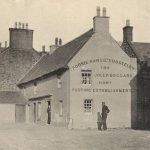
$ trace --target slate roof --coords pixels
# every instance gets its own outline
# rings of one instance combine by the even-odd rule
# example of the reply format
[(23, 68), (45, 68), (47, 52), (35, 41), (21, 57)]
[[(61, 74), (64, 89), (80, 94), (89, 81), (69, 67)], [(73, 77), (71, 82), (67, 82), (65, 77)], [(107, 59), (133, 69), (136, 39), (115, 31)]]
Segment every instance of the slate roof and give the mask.
[(3, 47), (0, 47), (0, 52), (1, 52), (5, 49), (7, 48)]
[(132, 42), (132, 43), (135, 48), (136, 54), (137, 52), (140, 56), (142, 60), (145, 60), (145, 56), (148, 57), (150, 57), (150, 43), (146, 43), (136, 42)]
[(93, 29), (90, 29), (90, 30), (80, 36), (68, 43), (62, 46), (57, 49), (50, 55), (48, 54), (42, 57), (29, 71), (24, 77), (25, 78), (21, 79), (19, 83), (17, 84), (20, 85), (36, 79), (53, 72), (58, 70), (62, 68), (68, 68), (67, 64), (85, 44), (92, 36), (94, 34)]
[(27, 101), (21, 92), (17, 91), (0, 91), (0, 105), (1, 103), (4, 104), (26, 104)]
[(131, 42), (126, 40), (121, 44), (122, 49), (130, 56), (128, 57), (136, 57), (138, 60), (138, 62), (142, 62), (147, 60), (147, 58), (150, 58), (150, 43), (135, 42)]

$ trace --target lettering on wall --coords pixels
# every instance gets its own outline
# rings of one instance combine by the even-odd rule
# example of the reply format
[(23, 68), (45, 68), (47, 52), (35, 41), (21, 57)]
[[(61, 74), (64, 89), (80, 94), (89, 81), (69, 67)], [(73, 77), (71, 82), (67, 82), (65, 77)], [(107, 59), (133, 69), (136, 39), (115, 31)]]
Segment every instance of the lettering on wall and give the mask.
[(120, 89), (122, 88), (117, 89), (105, 88), (107, 89), (93, 88), (72, 88), (72, 91), (75, 92), (91, 92), (98, 93), (96, 92), (107, 93), (112, 93), (113, 92), (118, 93), (122, 93), (131, 92), (131, 89)]
[[(99, 58), (95, 59), (91, 59), (80, 62), (73, 66), (72, 67), (73, 71), (74, 70), (85, 65), (91, 64), (94, 63), (100, 63), (97, 70), (93, 70), (92, 72), (92, 68), (90, 68), (92, 73), (91, 76), (91, 82), (90, 87), (83, 87), (81, 82), (81, 87), (74, 87), (72, 88), (72, 92), (84, 92), (103, 93), (124, 93), (131, 92), (131, 90), (129, 84), (129, 83), (134, 76), (132, 73), (133, 69), (134, 70), (136, 69), (131, 65), (125, 62), (118, 60), (107, 58)], [(115, 65), (121, 65), (121, 67), (125, 67), (129, 69), (129, 73), (127, 70), (127, 72), (113, 71), (112, 67), (112, 63)], [(125, 84), (120, 84), (120, 86), (118, 87), (116, 87), (116, 82), (126, 82), (125, 86), (121, 86)], [(85, 81), (87, 77), (85, 76)], [(82, 79), (82, 76), (81, 77)]]
[(82, 66), (87, 65), (93, 63), (112, 63), (120, 65), (130, 69), (131, 70), (135, 70), (135, 68), (131, 65), (127, 63), (120, 60), (113, 59), (107, 58), (96, 58), (98, 59), (93, 59), (87, 60), (80, 62), (73, 66), (72, 67), (73, 70)]

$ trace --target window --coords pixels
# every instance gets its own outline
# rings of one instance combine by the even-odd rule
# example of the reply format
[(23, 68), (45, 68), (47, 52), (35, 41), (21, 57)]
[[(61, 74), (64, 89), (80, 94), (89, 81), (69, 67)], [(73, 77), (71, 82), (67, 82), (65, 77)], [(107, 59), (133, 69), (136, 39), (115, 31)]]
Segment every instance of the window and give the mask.
[(60, 100), (59, 103), (60, 110), (59, 115), (62, 116), (63, 114), (63, 102), (64, 101)]
[(92, 113), (92, 101), (93, 103), (92, 99), (88, 99), (84, 100), (84, 112), (87, 113)]
[(34, 83), (34, 94), (37, 94), (37, 83)]
[(84, 84), (91, 84), (91, 77), (92, 71), (90, 70), (81, 70), (81, 78), (82, 76), (81, 83)]
[(26, 87), (23, 87), (23, 95), (26, 96)]
[(57, 77), (57, 87), (60, 88), (61, 88), (62, 84), (61, 80), (61, 76), (59, 74)]

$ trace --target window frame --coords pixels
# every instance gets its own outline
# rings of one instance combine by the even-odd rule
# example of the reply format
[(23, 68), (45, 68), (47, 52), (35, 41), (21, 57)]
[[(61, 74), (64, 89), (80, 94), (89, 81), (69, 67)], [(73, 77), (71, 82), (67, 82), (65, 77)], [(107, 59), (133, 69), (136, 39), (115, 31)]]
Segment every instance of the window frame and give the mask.
[(62, 86), (61, 75), (57, 75), (57, 87), (59, 90)]
[[(83, 107), (84, 111), (84, 114), (88, 115), (92, 115), (93, 113), (93, 99), (91, 98), (86, 98), (88, 99), (84, 99), (84, 105), (83, 103), (84, 109)], [(85, 101), (90, 101), (90, 103), (88, 102)], [(91, 111), (88, 111), (89, 110)]]
[[(82, 69), (81, 72), (81, 84), (84, 85), (92, 85), (92, 70), (90, 69)], [(84, 77), (83, 75), (84, 73)]]

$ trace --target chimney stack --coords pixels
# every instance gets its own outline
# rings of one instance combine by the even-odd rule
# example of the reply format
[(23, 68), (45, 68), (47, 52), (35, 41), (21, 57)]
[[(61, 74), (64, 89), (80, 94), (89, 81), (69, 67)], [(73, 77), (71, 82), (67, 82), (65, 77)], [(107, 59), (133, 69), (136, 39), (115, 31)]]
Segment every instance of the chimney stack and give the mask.
[(45, 49), (45, 45), (43, 45), (42, 48), (42, 52), (40, 52), (40, 53), (42, 57), (47, 54), (46, 50)]
[(127, 26), (123, 27), (123, 41), (127, 41), (132, 42), (133, 40), (133, 35), (132, 30), (133, 32), (133, 28), (134, 27), (130, 26), (130, 20), (126, 20), (126, 25)]
[(17, 29), (17, 23), (15, 23), (15, 28), (9, 28), (9, 32), (10, 36), (9, 44), (10, 48), (21, 50), (31, 50), (33, 47), (33, 30), (29, 30), (28, 28), (28, 24), (26, 22), (26, 24), (19, 22), (19, 26)]
[(109, 32), (109, 17), (106, 16), (106, 7), (103, 7), (103, 13), (101, 17), (100, 12), (100, 7), (97, 7), (97, 17), (96, 15), (93, 19), (93, 29), (95, 33), (99, 33), (103, 34), (103, 36), (108, 34)]
[(62, 46), (62, 39), (60, 37), (59, 40), (56, 36), (55, 41), (55, 45), (51, 45), (49, 46), (50, 52), (48, 53), (52, 54), (55, 50), (61, 46)]

